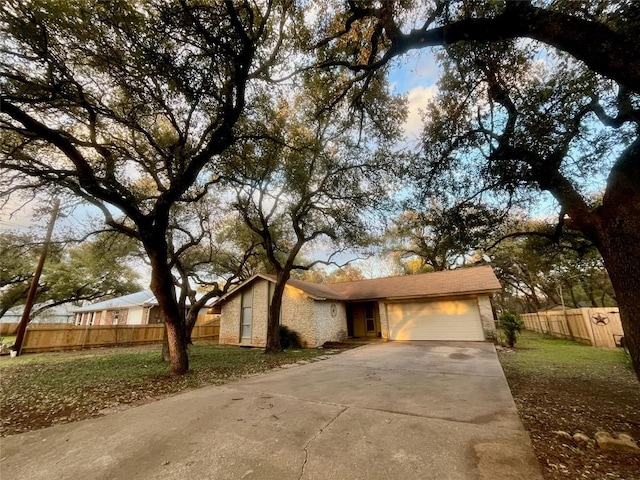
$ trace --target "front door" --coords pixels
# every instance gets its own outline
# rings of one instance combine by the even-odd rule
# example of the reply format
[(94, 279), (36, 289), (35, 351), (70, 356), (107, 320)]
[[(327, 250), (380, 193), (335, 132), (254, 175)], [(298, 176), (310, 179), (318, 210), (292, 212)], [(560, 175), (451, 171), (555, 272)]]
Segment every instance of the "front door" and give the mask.
[(354, 337), (354, 310), (352, 305), (347, 303), (346, 307), (347, 323), (347, 335), (350, 339)]
[(366, 303), (365, 306), (365, 318), (366, 330), (368, 334), (376, 331), (375, 320), (374, 307), (374, 303)]

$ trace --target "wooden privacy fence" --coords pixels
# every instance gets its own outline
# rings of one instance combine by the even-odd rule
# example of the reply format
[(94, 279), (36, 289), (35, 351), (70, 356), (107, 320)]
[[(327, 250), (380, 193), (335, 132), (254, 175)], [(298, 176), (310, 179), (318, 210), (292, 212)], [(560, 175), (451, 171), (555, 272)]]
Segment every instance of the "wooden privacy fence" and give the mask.
[(620, 346), (620, 340), (624, 335), (620, 318), (617, 307), (607, 307), (603, 308), (583, 308), (559, 310), (550, 310), (543, 312), (521, 314), (526, 329), (559, 337), (573, 340), (599, 347), (612, 347)]
[[(87, 326), (61, 325), (34, 324), (27, 327), (22, 352), (26, 353), (76, 349), (111, 346), (125, 346), (158, 343), (162, 342), (164, 333), (164, 324), (144, 325), (109, 325)], [(219, 336), (219, 322), (195, 325), (192, 335), (192, 339), (213, 339)]]
[(2, 336), (15, 335), (17, 331), (18, 325), (19, 324), (14, 322), (12, 323), (0, 323), (0, 336)]

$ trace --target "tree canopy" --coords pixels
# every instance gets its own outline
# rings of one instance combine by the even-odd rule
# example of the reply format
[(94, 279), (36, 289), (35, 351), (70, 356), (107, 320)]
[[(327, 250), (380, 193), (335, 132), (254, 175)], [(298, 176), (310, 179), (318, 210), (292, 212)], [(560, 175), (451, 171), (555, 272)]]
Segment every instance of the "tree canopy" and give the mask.
[(171, 211), (176, 205), (197, 202), (218, 179), (214, 159), (235, 142), (235, 126), (254, 96), (265, 90), (273, 72), (286, 70), (286, 56), (291, 52), (293, 21), (300, 13), (290, 1), (235, 1), (107, 2), (84, 0), (78, 2), (9, 0), (0, 14), (2, 30), (0, 73), (2, 93), (0, 97), (0, 179), (4, 194), (26, 188), (43, 188), (51, 185), (68, 190), (101, 210), (109, 227), (140, 241), (152, 266), (152, 288), (168, 327), (173, 373), (184, 373), (188, 368), (185, 334), (175, 296), (167, 237)]
[[(335, 254), (347, 248), (366, 245), (371, 236), (367, 213), (371, 214), (374, 206), (380, 206), (387, 196), (391, 168), (385, 154), (389, 144), (399, 133), (400, 120), (404, 115), (403, 103), (385, 92), (383, 79), (379, 79), (376, 118), (365, 114), (355, 126), (350, 110), (340, 104), (325, 109), (328, 88), (312, 77), (304, 90), (292, 99), (281, 97), (264, 104), (266, 111), (261, 117), (267, 119), (255, 132), (248, 128), (247, 133), (228, 153), (231, 157), (224, 175), (237, 192), (235, 206), (245, 223), (258, 238), (271, 271), (277, 278), (271, 303), (266, 351), (279, 351), (278, 321), (284, 288), (294, 269), (308, 269), (317, 264), (330, 262)], [(327, 252), (325, 257), (301, 263), (303, 249), (311, 247)], [(387, 122), (381, 128), (376, 119), (386, 111)]]
[[(38, 310), (34, 311), (34, 315), (54, 306), (115, 297), (138, 291), (137, 275), (131, 267), (127, 266), (126, 260), (131, 254), (131, 245), (113, 235), (103, 234), (89, 242), (78, 245), (56, 245), (49, 255), (39, 286), (36, 302), (42, 304)], [(10, 232), (1, 232), (0, 240), (0, 317), (9, 309), (24, 303), (42, 245), (30, 235)]]
[(529, 218), (511, 217), (498, 235), (498, 241), (491, 240), (483, 246), (491, 257), (491, 264), (503, 287), (503, 291), (496, 295), (496, 304), (502, 309), (524, 313), (537, 311), (564, 304), (570, 307), (588, 306), (592, 307), (615, 306), (615, 295), (601, 256), (593, 244), (577, 231), (566, 230), (560, 239), (556, 239), (556, 226), (548, 222), (533, 220)]
[[(496, 201), (508, 203), (543, 190), (550, 193), (559, 207), (558, 223), (580, 231), (600, 251), (614, 288), (629, 349), (638, 377), (640, 373), (640, 311), (637, 301), (640, 283), (640, 54), (635, 46), (640, 19), (640, 3), (624, 1), (567, 1), (549, 2), (515, 1), (475, 2), (461, 0), (425, 2), (350, 2), (338, 7), (335, 21), (321, 26), (316, 46), (325, 52), (324, 66), (350, 72), (349, 88), (365, 91), (368, 77), (411, 49), (441, 46), (444, 74), (439, 83), (439, 95), (426, 112), (421, 164), (424, 178), (435, 180), (424, 187), (442, 182), (448, 185), (466, 183), (476, 188), (475, 198), (486, 197), (490, 191)], [(601, 194), (602, 202), (593, 202), (594, 189)], [(602, 184), (593, 187), (599, 176)]]

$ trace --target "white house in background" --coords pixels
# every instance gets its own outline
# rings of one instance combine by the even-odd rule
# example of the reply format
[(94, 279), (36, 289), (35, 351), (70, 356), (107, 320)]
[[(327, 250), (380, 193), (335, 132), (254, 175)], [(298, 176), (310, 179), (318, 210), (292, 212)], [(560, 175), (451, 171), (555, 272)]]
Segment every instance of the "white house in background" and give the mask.
[[(47, 308), (33, 317), (30, 323), (41, 324), (56, 324), (73, 323), (74, 319), (74, 310), (76, 307), (66, 304)], [(20, 323), (23, 313), (24, 305), (9, 309), (0, 319), (0, 323)], [(35, 304), (32, 309), (32, 312), (38, 312), (41, 308), (46, 307), (46, 304)]]
[(146, 324), (161, 323), (159, 311), (155, 297), (150, 290), (146, 290), (108, 300), (99, 302), (74, 309), (74, 319), (76, 325), (139, 325)]
[[(157, 300), (151, 290), (144, 290), (139, 292), (73, 309), (75, 325), (138, 325), (159, 324), (163, 322)], [(198, 316), (198, 323), (204, 322), (210, 316), (214, 314), (213, 308), (205, 307)]]

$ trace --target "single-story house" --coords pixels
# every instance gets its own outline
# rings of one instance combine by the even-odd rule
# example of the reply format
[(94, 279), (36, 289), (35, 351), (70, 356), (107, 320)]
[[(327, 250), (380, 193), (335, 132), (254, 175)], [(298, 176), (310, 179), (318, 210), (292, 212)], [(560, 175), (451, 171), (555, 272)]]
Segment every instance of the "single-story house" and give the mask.
[[(73, 310), (76, 325), (138, 325), (159, 324), (163, 322), (157, 300), (151, 290), (144, 290), (139, 292), (84, 306)], [(219, 311), (210, 307), (205, 307), (199, 312), (197, 324), (206, 323), (214, 318)]]
[[(74, 318), (73, 307), (68, 304), (58, 305), (49, 307), (47, 303), (34, 304), (31, 310), (32, 318), (29, 323), (36, 324), (42, 323), (45, 324), (57, 324), (72, 323)], [(0, 323), (20, 323), (24, 309), (24, 304), (7, 310), (4, 315), (0, 318)]]
[[(283, 299), (280, 323), (297, 332), (305, 347), (318, 347), (329, 341), (339, 341), (349, 337), (380, 337), (387, 340), (438, 340), (481, 341), (495, 339), (495, 323), (490, 297), (502, 288), (491, 267), (482, 266), (439, 272), (328, 284), (319, 284), (291, 279), (287, 284)], [(265, 346), (268, 312), (275, 284), (275, 276), (256, 274), (216, 301), (214, 305), (221, 305), (220, 333), (219, 344)]]
[(158, 305), (154, 305), (155, 297), (149, 289), (138, 292), (76, 308), (74, 311), (76, 325), (136, 325), (161, 323)]

